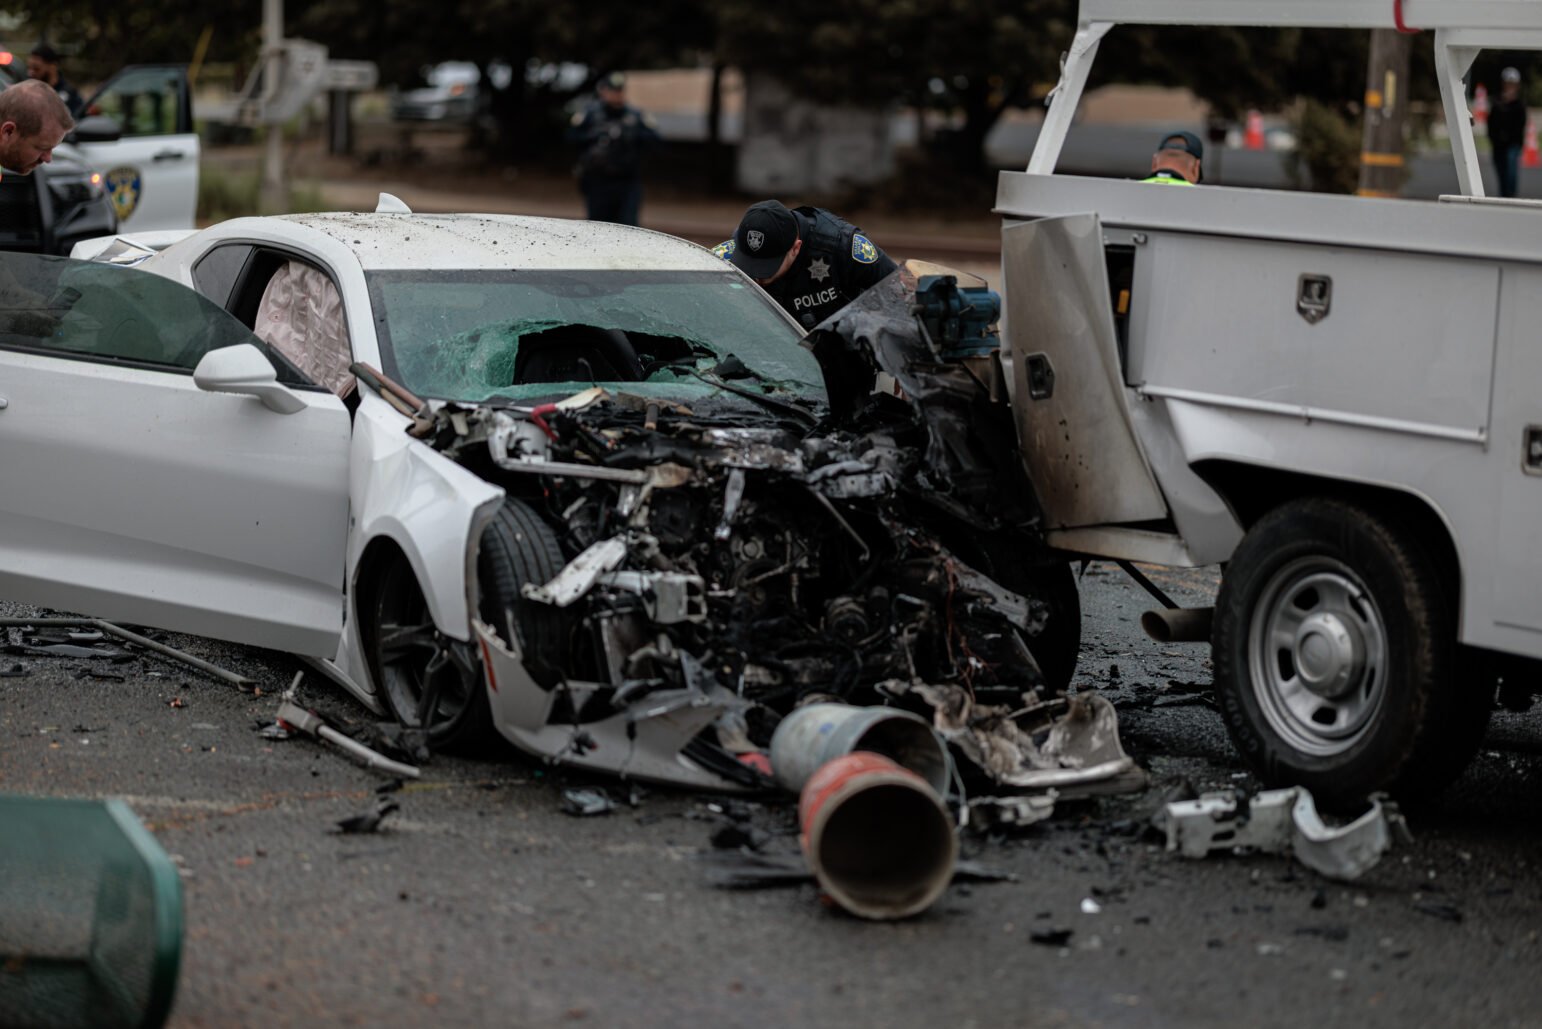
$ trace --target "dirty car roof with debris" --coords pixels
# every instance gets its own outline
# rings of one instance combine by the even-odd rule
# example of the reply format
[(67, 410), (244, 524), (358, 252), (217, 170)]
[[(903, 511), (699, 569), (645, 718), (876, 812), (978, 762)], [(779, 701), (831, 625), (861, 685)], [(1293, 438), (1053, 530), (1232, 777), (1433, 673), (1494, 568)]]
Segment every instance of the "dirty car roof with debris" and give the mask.
[(701, 246), (658, 232), (629, 226), (541, 217), (488, 214), (395, 214), (342, 212), (283, 216), (282, 220), (329, 236), (352, 250), (365, 270), (459, 268), (467, 269), (642, 270), (702, 271), (732, 274), (732, 269)]

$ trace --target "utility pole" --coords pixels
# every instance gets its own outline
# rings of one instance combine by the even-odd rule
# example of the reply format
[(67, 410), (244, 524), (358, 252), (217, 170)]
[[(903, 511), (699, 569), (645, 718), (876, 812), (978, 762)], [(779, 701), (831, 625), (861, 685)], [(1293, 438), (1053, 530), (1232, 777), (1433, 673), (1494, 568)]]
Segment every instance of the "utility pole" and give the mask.
[(282, 43), (284, 29), (283, 0), (263, 0), (263, 106), (266, 133), (260, 195), (260, 204), (264, 214), (286, 213), (288, 206), (287, 176), (283, 158), (283, 126), (270, 118), (280, 91), (284, 75)]
[(1365, 97), (1364, 132), (1357, 194), (1361, 196), (1384, 197), (1399, 197), (1404, 180), (1404, 128), (1408, 99), (1407, 81), (1412, 39), (1411, 34), (1381, 29), (1372, 31)]

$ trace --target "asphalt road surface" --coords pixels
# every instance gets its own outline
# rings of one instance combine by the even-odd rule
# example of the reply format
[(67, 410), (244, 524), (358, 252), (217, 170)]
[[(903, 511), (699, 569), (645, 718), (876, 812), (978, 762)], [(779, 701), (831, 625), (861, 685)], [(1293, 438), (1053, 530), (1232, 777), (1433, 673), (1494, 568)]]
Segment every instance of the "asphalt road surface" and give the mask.
[[(172, 1025), (835, 1026), (1115, 1026), (1536, 1025), (1542, 1010), (1539, 782), (1542, 718), (1499, 714), (1476, 764), (1452, 790), (1408, 818), (1415, 837), (1353, 885), (1328, 882), (1283, 857), (1219, 855), (1186, 861), (1140, 831), (1144, 815), (1182, 778), (1202, 788), (1249, 784), (1203, 691), (1210, 679), (1206, 647), (1152, 644), (1135, 626), (1148, 601), (1115, 568), (1094, 563), (1083, 578), (1086, 627), (1078, 689), (1104, 691), (1119, 707), (1124, 742), (1154, 782), (1144, 795), (1061, 806), (1054, 819), (1002, 839), (965, 835), (962, 853), (1015, 881), (955, 883), (926, 914), (903, 923), (865, 923), (822, 905), (813, 885), (731, 892), (709, 884), (711, 837), (738, 817), (768, 834), (767, 851), (795, 851), (790, 804), (725, 805), (722, 799), (649, 788), (628, 804), (628, 790), (509, 759), (484, 763), (435, 759), (373, 835), (339, 835), (335, 822), (371, 809), (381, 777), (308, 740), (273, 741), (257, 734), (298, 665), (286, 656), (180, 636), (168, 641), (255, 679), (261, 692), (243, 692), (173, 664), (141, 657), (123, 664), (0, 654), (0, 671), (20, 664), (25, 674), (0, 678), (0, 792), (124, 798), (177, 861), (185, 880), (185, 949)], [(607, 785), (622, 805), (611, 815), (581, 819), (560, 813), (564, 787)], [(372, 719), (338, 691), (308, 676), (302, 699), (341, 721)], [(1163, 573), (1159, 581), (1186, 603), (1202, 603), (1215, 583), (1208, 573)], [(1050, 930), (1069, 930), (1062, 943), (1035, 943)]]

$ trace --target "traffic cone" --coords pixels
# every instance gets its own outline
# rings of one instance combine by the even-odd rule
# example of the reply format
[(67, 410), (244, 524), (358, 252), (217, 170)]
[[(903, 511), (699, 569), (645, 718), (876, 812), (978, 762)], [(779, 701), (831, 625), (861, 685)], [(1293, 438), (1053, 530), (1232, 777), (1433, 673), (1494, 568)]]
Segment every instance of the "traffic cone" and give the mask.
[(1488, 120), (1490, 108), (1487, 89), (1483, 84), (1479, 83), (1475, 88), (1472, 109), (1473, 120), (1477, 126), (1485, 126)]
[(1250, 110), (1247, 115), (1244, 142), (1245, 148), (1252, 150), (1261, 150), (1265, 148), (1265, 141), (1262, 114), (1256, 110)]
[(1534, 121), (1528, 116), (1525, 131), (1521, 162), (1522, 166), (1529, 169), (1534, 169), (1542, 166), (1542, 152), (1539, 152), (1537, 132)]

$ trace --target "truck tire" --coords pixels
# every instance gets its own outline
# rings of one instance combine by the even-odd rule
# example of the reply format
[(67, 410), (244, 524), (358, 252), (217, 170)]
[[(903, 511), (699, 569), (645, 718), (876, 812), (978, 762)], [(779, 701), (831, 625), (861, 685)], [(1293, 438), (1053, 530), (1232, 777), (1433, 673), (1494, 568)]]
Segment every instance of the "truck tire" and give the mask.
[(1425, 797), (1458, 776), (1476, 750), (1488, 719), (1490, 697), (1458, 688), (1455, 678), (1458, 651), (1454, 597), (1443, 590), (1439, 569), (1417, 537), (1362, 507), (1330, 498), (1293, 501), (1268, 513), (1251, 528), (1229, 562), (1218, 595), (1212, 636), (1216, 696), (1227, 728), (1241, 755), (1269, 785), (1305, 785), (1326, 807), (1353, 808), (1375, 791), (1390, 791), (1410, 800)]

